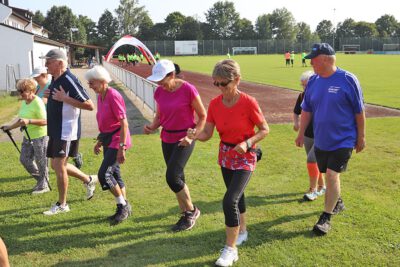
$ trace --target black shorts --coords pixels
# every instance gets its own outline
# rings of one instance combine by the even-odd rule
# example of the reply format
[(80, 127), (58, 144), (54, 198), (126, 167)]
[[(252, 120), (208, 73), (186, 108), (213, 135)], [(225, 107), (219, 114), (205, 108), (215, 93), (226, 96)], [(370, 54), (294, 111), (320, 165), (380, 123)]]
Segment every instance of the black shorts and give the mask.
[(79, 140), (69, 141), (62, 140), (49, 137), (48, 145), (47, 150), (47, 157), (50, 158), (59, 158), (70, 157), (74, 157), (77, 155), (78, 151), (79, 144)]
[(354, 148), (342, 148), (332, 151), (327, 151), (321, 150), (316, 147), (314, 147), (314, 149), (316, 157), (319, 170), (322, 173), (326, 173), (326, 169), (330, 169), (336, 172), (340, 173), (345, 171), (347, 167), (347, 164), (351, 156), (353, 149)]

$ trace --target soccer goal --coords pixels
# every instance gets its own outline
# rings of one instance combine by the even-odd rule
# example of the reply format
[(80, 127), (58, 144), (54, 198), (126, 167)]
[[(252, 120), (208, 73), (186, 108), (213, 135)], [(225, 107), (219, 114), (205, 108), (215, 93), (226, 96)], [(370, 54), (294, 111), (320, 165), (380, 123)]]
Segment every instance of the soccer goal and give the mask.
[(257, 47), (232, 47), (232, 55), (245, 54), (257, 54)]
[(356, 44), (348, 44), (346, 45), (342, 45), (342, 51), (346, 54), (357, 54), (355, 53), (360, 52), (360, 45)]
[(383, 51), (400, 51), (400, 44), (383, 44)]

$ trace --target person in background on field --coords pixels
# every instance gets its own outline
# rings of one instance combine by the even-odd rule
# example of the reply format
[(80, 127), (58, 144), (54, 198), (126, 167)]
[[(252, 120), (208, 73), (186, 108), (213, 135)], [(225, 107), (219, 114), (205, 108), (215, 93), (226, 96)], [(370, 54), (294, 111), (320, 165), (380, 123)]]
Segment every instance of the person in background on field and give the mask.
[[(324, 181), (323, 174), (319, 172), (314, 150), (314, 141), (313, 124), (312, 119), (309, 124), (305, 131), (304, 136), (304, 145), (307, 156), (307, 168), (309, 176), (309, 189), (307, 193), (302, 197), (306, 200), (312, 201), (316, 199), (324, 194), (326, 190)], [(312, 71), (306, 71), (300, 76), (300, 81), (304, 91), (300, 93), (297, 99), (293, 112), (293, 129), (297, 132), (300, 128), (301, 103), (302, 103), (304, 96), (308, 80), (315, 73)]]
[(291, 55), (289, 51), (286, 51), (285, 56), (284, 54), (286, 67), (290, 66), (290, 59)]
[[(256, 155), (253, 151), (256, 143), (262, 140), (269, 132), (269, 127), (257, 102), (254, 98), (242, 92), (238, 88), (241, 77), (239, 64), (230, 58), (219, 62), (215, 65), (212, 76), (214, 80), (214, 85), (220, 89), (222, 94), (218, 96), (211, 101), (208, 109), (207, 120), (204, 130), (200, 132), (196, 129), (188, 129), (188, 137), (194, 140), (206, 141), (210, 139), (213, 135), (214, 128), (216, 128), (221, 139), (219, 150), (218, 163), (221, 167), (222, 174), (227, 190), (223, 199), (223, 209), (225, 217), (226, 233), (226, 242), (221, 254), (215, 265), (220, 266), (230, 266), (238, 260), (238, 253), (237, 246), (248, 240), (248, 234), (246, 224), (246, 211), (244, 191), (256, 166)], [(254, 129), (256, 125), (258, 129), (256, 133)]]
[(158, 51), (157, 50), (154, 57), (156, 61), (159, 61), (161, 57)]
[[(164, 159), (167, 166), (166, 177), (167, 182), (171, 190), (175, 193), (181, 212), (181, 216), (177, 223), (172, 227), (172, 231), (180, 231), (192, 229), (200, 214), (200, 210), (192, 202), (189, 189), (186, 183), (184, 171), (185, 166), (193, 151), (195, 144), (192, 139), (187, 136), (187, 130), (190, 128), (196, 128), (199, 132), (203, 129), (206, 118), (206, 112), (196, 88), (191, 84), (181, 79), (176, 78), (175, 67), (173, 63), (169, 60), (159, 60), (152, 69), (152, 75), (146, 79), (157, 82), (158, 86), (154, 94), (154, 97), (157, 104), (157, 113), (151, 124), (144, 126), (144, 134), (150, 134), (162, 126), (161, 136)], [(198, 118), (197, 125), (195, 121), (195, 112)]]
[(304, 52), (303, 51), (301, 55), (302, 59), (302, 67), (307, 67), (306, 60), (305, 56), (306, 58), (306, 53)]
[(48, 73), (54, 77), (48, 89), (47, 118), (48, 126), (47, 131), (49, 138), (47, 153), (47, 157), (51, 158), (51, 165), (55, 172), (57, 179), (57, 184), (59, 196), (58, 200), (49, 210), (44, 212), (45, 215), (53, 215), (70, 211), (67, 201), (67, 192), (69, 175), (77, 178), (83, 182), (87, 190), (86, 195), (87, 200), (91, 199), (93, 196), (97, 179), (96, 175), (87, 175), (74, 166), (68, 163), (68, 158), (76, 156), (78, 150), (81, 131), (80, 119), (81, 109), (89, 110), (93, 110), (94, 106), (87, 93), (76, 76), (73, 75), (67, 67), (67, 58), (64, 52), (58, 49), (52, 49), (44, 56)]
[(290, 54), (290, 61), (292, 68), (294, 65), (295, 53), (293, 50)]
[(310, 77), (301, 107), (302, 111), (299, 133), (295, 141), (297, 146), (302, 147), (304, 143), (305, 131), (312, 119), (314, 130), (314, 149), (320, 173), (325, 173), (326, 185), (325, 205), (324, 210), (313, 229), (316, 234), (321, 235), (327, 234), (331, 227), (331, 216), (345, 209), (343, 201), (340, 196), (341, 192), (340, 183), (340, 174), (345, 171), (353, 150), (357, 153), (362, 151), (366, 146), (365, 131), (365, 109), (362, 90), (357, 77), (353, 74), (337, 67), (334, 49), (328, 43), (318, 43), (313, 45), (311, 52), (305, 57), (310, 60), (316, 75)]
[(48, 141), (47, 130), (47, 123), (46, 108), (41, 98), (35, 95), (36, 87), (36, 83), (34, 79), (22, 79), (17, 82), (16, 88), (20, 96), (23, 101), (16, 120), (0, 127), (5, 131), (21, 127), (26, 127), (26, 132), (24, 132), (23, 142), (21, 146), (20, 161), (28, 173), (31, 174), (37, 183), (33, 189), (32, 194), (41, 194), (50, 191), (49, 184), (48, 185), (49, 177), (46, 153)]
[(3, 267), (10, 267), (8, 258), (8, 254), (6, 246), (4, 243), (4, 242), (0, 237), (0, 266)]
[(143, 62), (144, 58), (143, 54), (141, 52), (139, 58), (140, 56), (140, 62)]
[(104, 67), (100, 66), (95, 66), (84, 75), (87, 80), (91, 89), (93, 89), (97, 95), (97, 112), (96, 117), (98, 124), (99, 131), (103, 137), (99, 139), (94, 147), (94, 152), (97, 156), (103, 148), (103, 160), (98, 172), (98, 178), (103, 190), (109, 190), (115, 198), (117, 207), (115, 214), (109, 217), (111, 225), (119, 224), (131, 214), (131, 207), (127, 200), (126, 193), (126, 187), (121, 176), (119, 164), (123, 164), (126, 159), (125, 151), (131, 147), (131, 141), (126, 112), (126, 108), (124, 100), (120, 93), (116, 90), (107, 84), (112, 80), (110, 75)]

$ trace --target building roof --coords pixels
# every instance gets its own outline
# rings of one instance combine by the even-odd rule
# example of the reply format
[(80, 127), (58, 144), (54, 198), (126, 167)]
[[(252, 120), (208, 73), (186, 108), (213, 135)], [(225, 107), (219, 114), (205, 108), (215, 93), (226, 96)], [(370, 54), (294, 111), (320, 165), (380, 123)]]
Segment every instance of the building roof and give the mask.
[(34, 37), (34, 41), (36, 42), (52, 45), (60, 47), (64, 47), (67, 46), (63, 43), (41, 36), (35, 34)]

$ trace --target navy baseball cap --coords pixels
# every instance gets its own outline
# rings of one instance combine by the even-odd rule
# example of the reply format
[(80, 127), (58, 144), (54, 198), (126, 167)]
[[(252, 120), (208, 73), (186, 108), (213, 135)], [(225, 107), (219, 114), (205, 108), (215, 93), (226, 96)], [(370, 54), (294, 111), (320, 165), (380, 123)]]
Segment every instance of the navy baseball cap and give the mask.
[(334, 50), (328, 43), (317, 43), (312, 46), (312, 48), (311, 53), (305, 56), (305, 59), (311, 59), (316, 57), (319, 55), (335, 55), (335, 51)]

